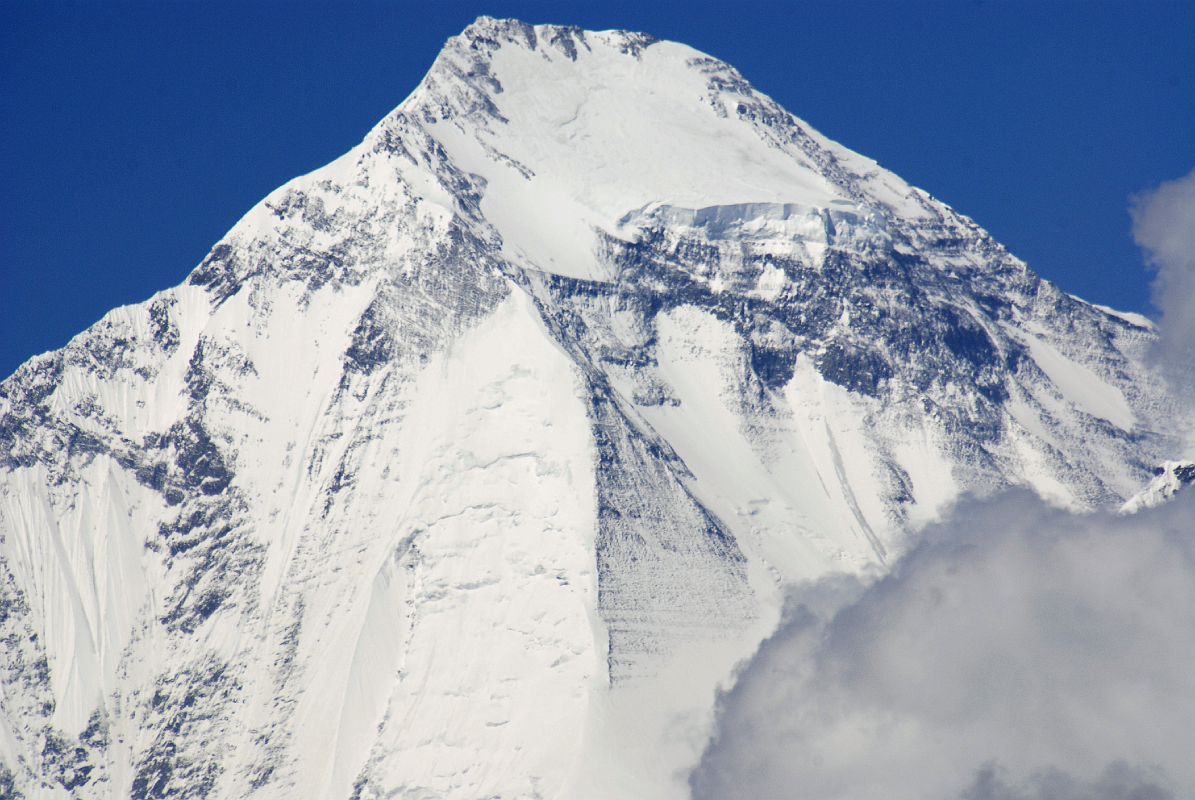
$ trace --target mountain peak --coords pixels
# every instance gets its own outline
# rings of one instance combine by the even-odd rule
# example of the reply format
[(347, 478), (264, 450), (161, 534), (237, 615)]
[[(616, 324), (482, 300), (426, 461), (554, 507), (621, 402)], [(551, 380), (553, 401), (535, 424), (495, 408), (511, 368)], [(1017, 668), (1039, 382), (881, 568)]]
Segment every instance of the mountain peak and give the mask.
[[(593, 262), (600, 245), (594, 233), (626, 238), (619, 225), (645, 209), (660, 206), (690, 209), (757, 204), (800, 206), (815, 217), (828, 208), (867, 216), (859, 201), (867, 198), (842, 170), (844, 162), (774, 102), (754, 90), (733, 68), (689, 47), (623, 31), (588, 32), (578, 29), (481, 18), (447, 44), (423, 84), (396, 112), (398, 117), (418, 119), (445, 148), (454, 162), (486, 182), (483, 213), (500, 231), (507, 255), (549, 272), (601, 278)], [(535, 209), (535, 217), (550, 223), (527, 230), (515, 208)], [(911, 188), (886, 173), (892, 193), (912, 196)]]
[(614, 46), (623, 51), (633, 55), (658, 40), (647, 34), (622, 30), (611, 30), (599, 32), (586, 31), (576, 26), (545, 24), (533, 25), (516, 19), (491, 17), (482, 15), (463, 30), (461, 34), (449, 40), (449, 47), (458, 42), (467, 47), (477, 49), (495, 49), (505, 44), (513, 44), (532, 50), (543, 48), (555, 50), (574, 60), (578, 51), (589, 48), (591, 39), (595, 39), (608, 46)]
[(924, 525), (962, 494), (1022, 485), (1076, 509), (1120, 504), (1166, 450), (1164, 393), (1142, 357), (1154, 333), (1041, 281), (979, 227), (868, 160), (821, 136), (721, 62), (686, 46), (642, 36), (481, 18), (447, 44), (421, 85), (349, 154), (272, 192), (225, 235), (184, 284), (119, 310), (0, 384), (0, 639), (0, 722), (0, 785), (60, 797), (687, 797), (682, 774), (695, 761), (716, 690), (781, 617), (786, 584), (840, 574), (881, 574)]

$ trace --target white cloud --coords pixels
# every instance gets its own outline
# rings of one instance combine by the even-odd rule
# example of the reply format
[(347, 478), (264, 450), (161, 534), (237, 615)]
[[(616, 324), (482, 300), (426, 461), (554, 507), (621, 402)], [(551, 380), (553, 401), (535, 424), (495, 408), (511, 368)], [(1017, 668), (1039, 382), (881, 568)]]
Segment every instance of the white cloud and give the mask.
[(1195, 390), (1195, 169), (1185, 177), (1161, 184), (1158, 188), (1133, 198), (1130, 210), (1133, 221), (1133, 234), (1136, 241), (1146, 252), (1147, 261), (1156, 271), (1152, 289), (1154, 303), (1161, 313), (1158, 353), (1171, 379), (1176, 381), (1181, 392)]
[[(1166, 800), (1173, 796), (1195, 796), (1195, 507), (1195, 491), (1187, 490), (1164, 506), (1126, 517), (1107, 514), (1077, 516), (1050, 508), (1026, 491), (964, 504), (879, 582), (865, 589), (844, 584), (817, 587), (794, 600), (785, 622), (743, 669), (734, 688), (721, 698), (717, 732), (691, 779), (694, 798), (814, 798), (828, 800)], [(834, 614), (817, 613), (817, 605), (836, 597), (845, 604)]]

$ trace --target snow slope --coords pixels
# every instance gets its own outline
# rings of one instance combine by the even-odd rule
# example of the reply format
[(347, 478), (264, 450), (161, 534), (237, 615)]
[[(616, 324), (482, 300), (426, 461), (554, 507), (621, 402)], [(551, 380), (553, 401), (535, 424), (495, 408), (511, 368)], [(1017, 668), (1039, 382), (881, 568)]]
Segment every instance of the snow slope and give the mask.
[(682, 798), (711, 721), (715, 690), (777, 622), (785, 585), (839, 572), (880, 575), (925, 523), (961, 494), (1022, 484), (1075, 509), (1123, 504), (1172, 445), (1165, 423), (1172, 407), (1141, 357), (1155, 333), (1138, 319), (1084, 303), (1041, 280), (970, 220), (816, 132), (752, 88), (733, 68), (684, 46), (628, 32), (596, 32), (483, 18), (449, 41), (421, 85), (343, 158), (279, 188), (249, 212), (180, 286), (109, 314), (60, 351), (31, 360), (0, 386), (0, 791), (31, 797), (574, 797)]

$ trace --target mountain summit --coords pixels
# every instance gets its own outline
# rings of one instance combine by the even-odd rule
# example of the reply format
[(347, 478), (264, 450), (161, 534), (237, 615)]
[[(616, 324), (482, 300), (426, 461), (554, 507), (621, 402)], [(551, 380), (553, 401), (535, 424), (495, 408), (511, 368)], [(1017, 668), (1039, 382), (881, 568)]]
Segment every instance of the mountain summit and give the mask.
[(623, 31), (598, 32), (483, 18), (449, 41), (420, 86), (345, 156), (270, 193), (220, 241), (184, 284), (110, 313), (59, 351), (30, 360), (0, 387), (0, 795), (90, 798), (677, 798), (706, 740), (717, 688), (778, 622), (786, 586), (835, 574), (881, 575), (924, 525), (962, 494), (1022, 485), (1076, 510), (1118, 506), (1145, 484), (1168, 447), (1164, 392), (1141, 358), (1155, 335), (1146, 319), (1086, 304), (1042, 280), (969, 219), (814, 130), (757, 91), (730, 66), (685, 46)]

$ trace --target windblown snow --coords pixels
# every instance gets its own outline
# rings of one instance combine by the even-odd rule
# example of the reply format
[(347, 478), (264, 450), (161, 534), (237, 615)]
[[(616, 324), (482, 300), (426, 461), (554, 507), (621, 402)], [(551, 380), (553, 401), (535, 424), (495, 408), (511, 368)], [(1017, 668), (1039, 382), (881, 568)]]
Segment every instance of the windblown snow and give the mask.
[(1131, 316), (1089, 305), (1042, 281), (973, 222), (794, 118), (727, 65), (685, 46), (623, 31), (594, 32), (482, 18), (448, 43), (419, 87), (344, 157), (271, 193), (219, 242), (183, 285), (110, 313), (59, 351), (32, 359), (0, 387), (0, 794), (33, 798), (526, 798), (681, 798), (706, 742), (718, 687), (775, 627), (787, 586), (832, 574), (879, 576), (959, 495), (1024, 485), (1069, 508), (1119, 507), (1170, 449), (1164, 387), (1142, 358), (1155, 333)]

